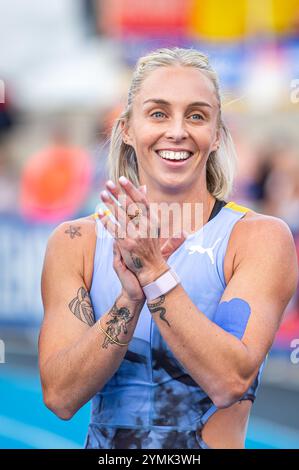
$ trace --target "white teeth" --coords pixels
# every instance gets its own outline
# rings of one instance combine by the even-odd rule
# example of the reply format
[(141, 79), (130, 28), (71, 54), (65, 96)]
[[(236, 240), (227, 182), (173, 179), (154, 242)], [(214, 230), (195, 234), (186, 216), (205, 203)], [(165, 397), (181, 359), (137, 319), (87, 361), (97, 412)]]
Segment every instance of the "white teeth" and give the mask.
[(161, 150), (163, 151), (158, 151), (159, 156), (165, 159), (172, 160), (184, 160), (190, 157), (191, 155), (191, 153), (190, 152), (182, 151), (174, 151), (164, 150), (166, 151)]

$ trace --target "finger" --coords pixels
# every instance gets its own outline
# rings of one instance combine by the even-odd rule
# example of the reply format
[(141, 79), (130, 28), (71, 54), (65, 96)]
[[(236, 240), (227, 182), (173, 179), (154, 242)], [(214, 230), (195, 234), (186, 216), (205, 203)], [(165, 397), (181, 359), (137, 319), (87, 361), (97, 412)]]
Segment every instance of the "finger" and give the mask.
[(120, 225), (123, 234), (126, 232), (127, 224), (127, 215), (126, 213), (119, 203), (114, 200), (111, 196), (111, 195), (108, 191), (104, 190), (105, 191), (101, 191), (100, 196), (105, 205), (106, 205), (112, 214), (114, 218)]
[[(138, 205), (132, 201), (132, 198), (127, 194), (122, 191), (121, 191), (120, 187), (115, 184), (112, 180), (108, 180), (105, 184), (109, 192), (113, 197), (112, 200), (114, 200), (113, 198), (115, 198), (117, 202), (123, 209), (127, 214), (131, 214), (133, 215), (135, 214), (137, 209), (138, 209)], [(144, 186), (139, 186), (139, 191), (141, 191), (141, 193), (145, 195), (146, 191), (146, 185), (142, 185)], [(129, 216), (128, 221), (131, 220)]]
[(113, 266), (116, 272), (119, 272), (119, 270), (123, 271), (125, 267), (122, 259), (120, 250), (116, 241), (113, 244)]
[(118, 225), (113, 222), (110, 216), (111, 215), (111, 211), (100, 208), (97, 213), (97, 215), (104, 227), (111, 235), (114, 239), (123, 238), (125, 237), (125, 233), (122, 228), (122, 227)]
[(144, 190), (141, 190), (135, 186), (126, 177), (122, 176), (119, 178), (119, 182), (122, 188), (132, 201), (138, 204), (138, 208), (140, 203), (141, 204), (145, 207), (147, 213), (149, 209), (149, 208), (147, 199), (146, 199)]
[(145, 196), (147, 192), (147, 188), (146, 185), (141, 185), (143, 186), (139, 186), (139, 189)]
[(161, 252), (164, 257), (169, 255), (171, 254), (181, 246), (184, 242), (186, 238), (186, 232), (182, 232), (173, 237), (171, 237), (163, 244), (161, 248)]
[(116, 241), (114, 241), (113, 244), (113, 250), (114, 258), (116, 261), (120, 261), (121, 257), (120, 251), (119, 249)]
[(105, 184), (109, 192), (116, 200), (118, 204), (122, 207), (125, 212), (127, 212), (127, 206), (133, 202), (131, 198), (122, 191), (120, 187), (115, 184), (112, 180), (108, 180)]
[[(113, 195), (116, 199), (118, 199), (122, 193), (120, 189), (112, 180), (108, 180), (105, 184), (108, 189)], [(142, 194), (146, 195), (147, 191), (147, 189), (146, 185), (142, 185), (138, 187), (138, 190), (142, 192)], [(130, 202), (132, 202), (131, 199)]]
[[(131, 237), (135, 238), (137, 235), (135, 228), (136, 223), (141, 217), (139, 214), (138, 218), (134, 217), (138, 213), (139, 209), (137, 205), (131, 201), (131, 199), (125, 194), (120, 194), (119, 190), (113, 190), (115, 195), (113, 195), (110, 190), (109, 192), (105, 190), (100, 193), (100, 195), (102, 200), (109, 208), (113, 214), (114, 218), (119, 222), (123, 230), (127, 232)], [(111, 183), (107, 186), (107, 187), (112, 185)], [(132, 216), (135, 218), (132, 224), (133, 219)]]

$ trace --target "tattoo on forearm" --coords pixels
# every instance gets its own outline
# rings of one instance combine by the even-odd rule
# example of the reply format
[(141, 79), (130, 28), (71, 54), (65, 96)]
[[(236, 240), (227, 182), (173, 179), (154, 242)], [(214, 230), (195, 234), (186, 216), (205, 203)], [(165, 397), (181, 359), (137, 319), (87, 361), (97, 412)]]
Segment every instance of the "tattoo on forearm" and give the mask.
[(89, 293), (84, 287), (80, 287), (75, 298), (69, 303), (69, 307), (72, 312), (77, 318), (86, 323), (90, 326), (94, 325), (95, 321), (94, 314)]
[[(134, 314), (126, 307), (122, 307), (118, 308), (115, 302), (108, 314), (111, 318), (106, 323), (107, 327), (105, 330), (108, 335), (114, 340), (118, 342), (123, 342), (118, 338), (122, 331), (126, 334), (128, 333), (127, 324), (134, 318)], [(117, 344), (107, 336), (106, 335), (104, 341), (101, 348), (108, 348), (108, 344)]]
[(80, 226), (76, 226), (70, 225), (68, 229), (68, 230), (65, 231), (66, 234), (69, 234), (71, 239), (75, 238), (75, 236), (77, 236), (81, 237), (81, 234), (79, 230), (82, 228)]
[(161, 306), (165, 300), (165, 295), (163, 295), (159, 297), (157, 302), (155, 303), (149, 303), (147, 304), (149, 309), (152, 314), (158, 312), (160, 313), (160, 319), (167, 323), (167, 324), (170, 328), (170, 325), (166, 318), (165, 319), (166, 312), (166, 308)]
[(141, 258), (135, 257), (131, 252), (130, 254), (131, 258), (135, 267), (135, 268), (140, 269), (144, 266), (143, 265), (140, 259)]

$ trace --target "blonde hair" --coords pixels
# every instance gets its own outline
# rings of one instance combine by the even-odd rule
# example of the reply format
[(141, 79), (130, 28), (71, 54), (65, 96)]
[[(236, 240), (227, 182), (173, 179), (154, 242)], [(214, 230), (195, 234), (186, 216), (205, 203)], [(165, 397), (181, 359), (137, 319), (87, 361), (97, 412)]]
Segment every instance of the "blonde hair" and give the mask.
[(206, 171), (207, 189), (213, 196), (219, 199), (224, 199), (229, 195), (232, 190), (236, 164), (236, 154), (234, 145), (229, 131), (226, 127), (222, 120), (221, 113), (221, 103), (219, 87), (217, 76), (209, 63), (207, 56), (197, 50), (178, 48), (162, 48), (154, 51), (139, 59), (134, 70), (130, 88), (128, 94), (127, 106), (115, 122), (111, 133), (109, 153), (107, 162), (108, 166), (109, 177), (116, 183), (121, 175), (125, 175), (136, 187), (140, 184), (139, 180), (137, 159), (134, 148), (123, 141), (122, 127), (121, 126), (122, 122), (128, 122), (132, 112), (132, 106), (134, 98), (139, 91), (144, 80), (151, 72), (160, 67), (177, 66), (194, 67), (202, 72), (212, 81), (219, 106), (218, 122), (220, 139), (218, 150), (211, 152), (208, 158), (206, 166)]

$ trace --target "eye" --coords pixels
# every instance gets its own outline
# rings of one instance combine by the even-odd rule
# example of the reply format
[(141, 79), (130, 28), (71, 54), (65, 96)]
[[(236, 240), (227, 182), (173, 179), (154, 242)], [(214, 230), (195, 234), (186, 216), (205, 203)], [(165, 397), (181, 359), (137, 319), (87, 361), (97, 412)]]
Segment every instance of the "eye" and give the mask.
[(156, 111), (150, 115), (153, 117), (155, 117), (160, 118), (166, 115), (164, 114), (166, 113), (164, 113), (160, 111)]
[(190, 116), (191, 118), (195, 116), (197, 118), (193, 119), (193, 120), (197, 121), (202, 120), (205, 118), (200, 114), (196, 113), (194, 114), (193, 114)]

